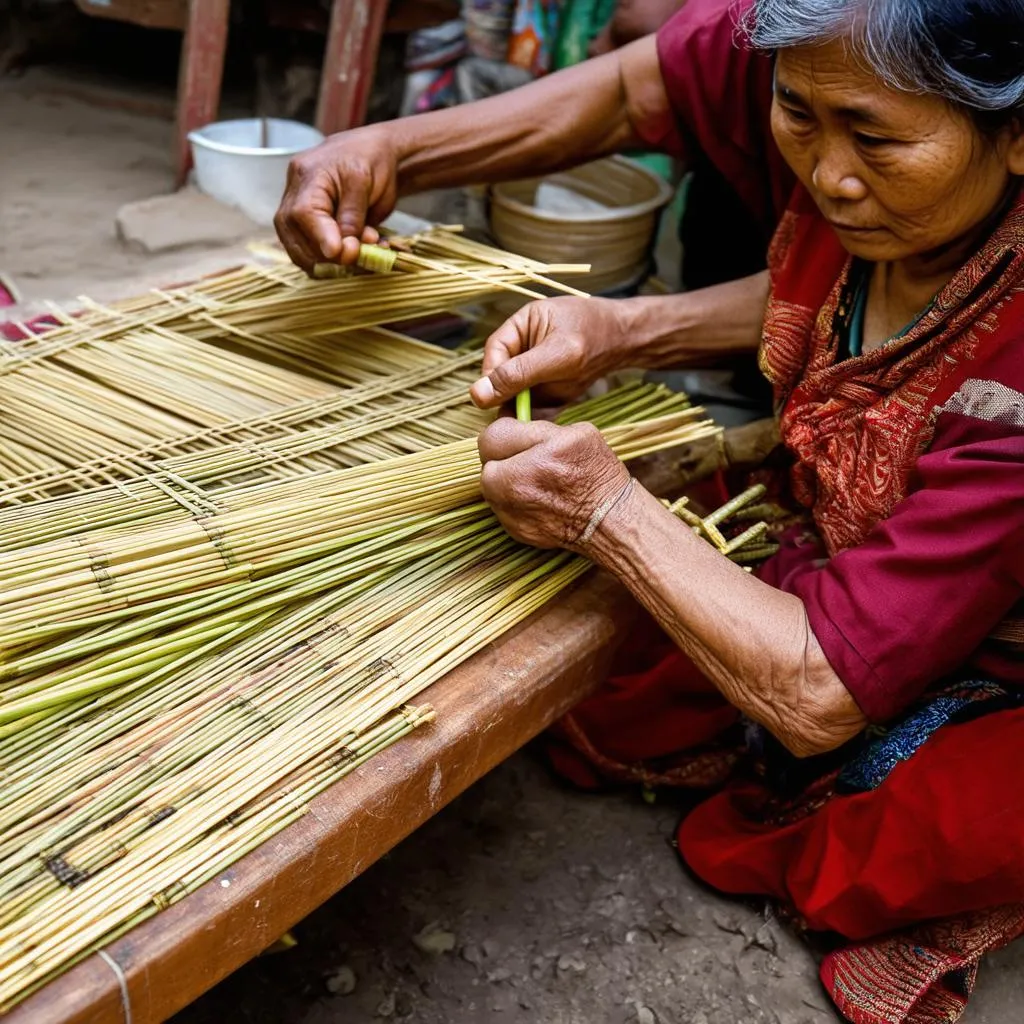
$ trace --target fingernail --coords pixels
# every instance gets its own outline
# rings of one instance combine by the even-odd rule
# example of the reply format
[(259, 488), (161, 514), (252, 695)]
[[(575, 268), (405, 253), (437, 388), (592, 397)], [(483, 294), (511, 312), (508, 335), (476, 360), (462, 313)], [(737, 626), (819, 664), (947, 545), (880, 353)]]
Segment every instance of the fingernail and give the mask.
[(492, 383), (488, 377), (483, 377), (474, 384), (472, 388), (474, 394), (478, 401), (485, 404), (494, 400), (495, 396), (495, 392)]

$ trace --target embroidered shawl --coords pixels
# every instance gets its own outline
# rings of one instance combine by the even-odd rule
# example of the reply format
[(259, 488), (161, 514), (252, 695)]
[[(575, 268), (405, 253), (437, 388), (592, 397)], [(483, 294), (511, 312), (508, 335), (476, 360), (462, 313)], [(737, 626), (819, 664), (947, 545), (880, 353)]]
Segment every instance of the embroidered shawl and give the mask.
[(760, 355), (760, 366), (775, 388), (782, 440), (798, 459), (790, 475), (794, 496), (811, 511), (830, 555), (858, 544), (907, 494), (915, 462), (930, 444), (938, 409), (954, 396), (973, 368), (1011, 341), (1024, 337), (1024, 189), (985, 244), (938, 294), (929, 309), (907, 332), (877, 350), (855, 358), (839, 359), (839, 307), (854, 263), (805, 190), (798, 188), (773, 240), (769, 257), (772, 285)]

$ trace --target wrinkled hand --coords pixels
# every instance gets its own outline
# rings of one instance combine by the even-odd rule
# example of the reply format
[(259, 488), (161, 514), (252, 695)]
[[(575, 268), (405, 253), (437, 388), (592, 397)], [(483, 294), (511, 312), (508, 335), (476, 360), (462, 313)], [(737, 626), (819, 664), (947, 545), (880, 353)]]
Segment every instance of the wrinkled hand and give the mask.
[(480, 408), (493, 408), (510, 401), (520, 392), (535, 387), (540, 401), (561, 404), (577, 397), (594, 381), (623, 363), (629, 352), (629, 333), (620, 301), (599, 298), (563, 297), (535, 301), (523, 307), (488, 338), (484, 348), (483, 371), (485, 375), (471, 387), (471, 398)]
[(275, 218), (275, 227), (280, 240), (292, 261), (309, 273), (317, 262), (355, 263), (361, 242), (377, 242), (379, 235), (374, 229), (393, 209), (397, 198), (397, 158), (386, 131), (372, 126), (334, 135), (318, 146), (294, 157), (289, 165), (285, 192)]
[(518, 541), (540, 548), (561, 547), (580, 551), (579, 541), (596, 509), (617, 496), (629, 480), (629, 473), (609, 447), (599, 431), (591, 424), (560, 426), (546, 422), (521, 423), (509, 418), (496, 420), (480, 435), (479, 450), (483, 467), (481, 486), (483, 495), (507, 531)]

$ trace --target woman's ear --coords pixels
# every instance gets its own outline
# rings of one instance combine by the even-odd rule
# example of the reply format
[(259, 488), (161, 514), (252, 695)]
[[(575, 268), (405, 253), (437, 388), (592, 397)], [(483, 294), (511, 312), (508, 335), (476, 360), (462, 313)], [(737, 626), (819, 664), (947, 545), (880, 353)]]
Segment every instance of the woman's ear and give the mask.
[(1009, 143), (1007, 149), (1007, 168), (1011, 174), (1024, 177), (1024, 118), (1018, 117), (1011, 122), (1008, 130), (1009, 134)]

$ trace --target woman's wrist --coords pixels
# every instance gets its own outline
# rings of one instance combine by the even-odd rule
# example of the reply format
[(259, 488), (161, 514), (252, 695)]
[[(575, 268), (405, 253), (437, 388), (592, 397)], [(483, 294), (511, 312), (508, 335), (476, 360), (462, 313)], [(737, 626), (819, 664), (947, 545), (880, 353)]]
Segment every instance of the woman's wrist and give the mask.
[(644, 300), (636, 298), (613, 299), (596, 297), (585, 301), (605, 308), (605, 315), (590, 325), (587, 340), (591, 356), (591, 370), (593, 379), (618, 370), (643, 366), (643, 351), (647, 341), (646, 328), (636, 304)]
[(581, 551), (594, 562), (621, 578), (628, 572), (638, 551), (638, 542), (642, 534), (641, 523), (646, 511), (647, 500), (654, 500), (641, 484), (631, 479), (630, 486), (622, 492), (604, 513), (584, 544), (580, 544)]
[(620, 316), (628, 365), (649, 369), (665, 368), (679, 361), (680, 353), (686, 350), (688, 333), (693, 325), (686, 294), (675, 294), (668, 296), (647, 296), (622, 300)]

